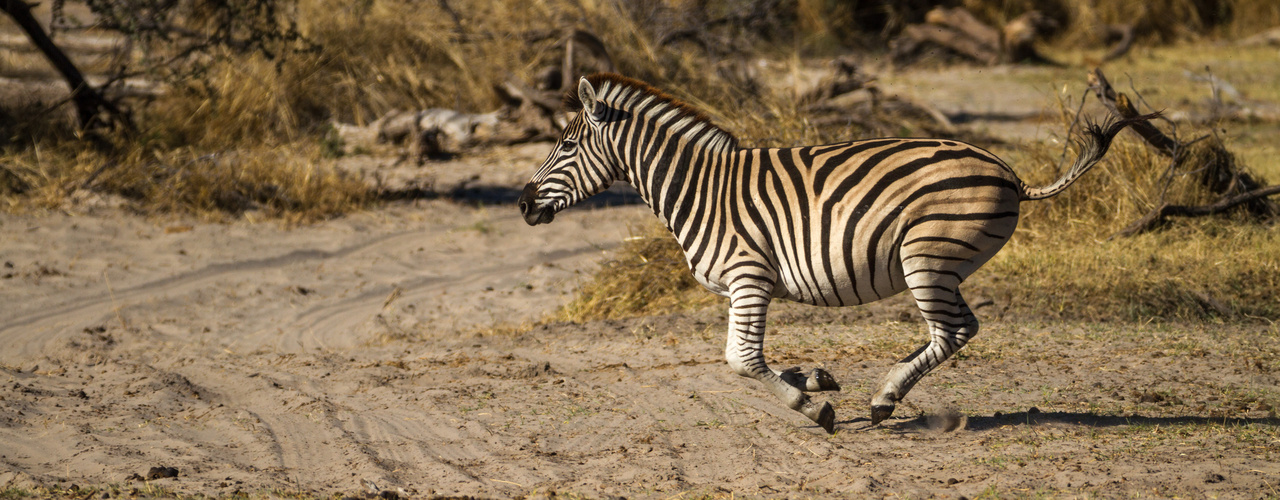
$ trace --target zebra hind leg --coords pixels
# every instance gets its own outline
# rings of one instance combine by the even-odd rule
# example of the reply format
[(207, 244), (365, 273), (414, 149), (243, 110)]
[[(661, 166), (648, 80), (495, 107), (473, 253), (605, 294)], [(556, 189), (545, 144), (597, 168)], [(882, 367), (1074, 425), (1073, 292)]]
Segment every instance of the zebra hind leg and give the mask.
[(928, 326), (931, 339), (928, 343), (894, 365), (885, 377), (883, 385), (871, 400), (871, 419), (873, 425), (891, 416), (897, 404), (923, 376), (935, 368), (968, 343), (978, 331), (978, 321), (956, 288), (933, 285), (912, 286), (912, 292)]

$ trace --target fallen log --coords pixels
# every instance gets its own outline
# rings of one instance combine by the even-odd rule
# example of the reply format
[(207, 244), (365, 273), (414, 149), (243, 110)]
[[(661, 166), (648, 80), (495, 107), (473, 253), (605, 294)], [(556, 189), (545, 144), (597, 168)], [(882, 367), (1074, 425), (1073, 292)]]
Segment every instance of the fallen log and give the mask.
[(965, 59), (985, 65), (1025, 62), (1052, 63), (1036, 51), (1034, 44), (1043, 34), (1057, 27), (1057, 22), (1037, 11), (1029, 11), (999, 28), (988, 25), (974, 17), (971, 12), (962, 7), (949, 8), (935, 7), (926, 14), (924, 23), (906, 26), (890, 44), (890, 55), (895, 64), (903, 65), (912, 61), (930, 47), (940, 47)]
[(1280, 27), (1275, 27), (1238, 41), (1240, 45), (1251, 46), (1261, 45), (1274, 46), (1280, 46)]

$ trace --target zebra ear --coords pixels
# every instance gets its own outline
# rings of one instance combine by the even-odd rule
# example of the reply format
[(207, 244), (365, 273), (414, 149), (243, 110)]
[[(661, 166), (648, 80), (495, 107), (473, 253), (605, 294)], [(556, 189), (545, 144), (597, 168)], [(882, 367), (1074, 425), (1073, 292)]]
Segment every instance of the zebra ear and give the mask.
[(592, 85), (584, 77), (580, 79), (578, 86), (578, 97), (583, 106), (583, 110), (587, 116), (594, 117), (596, 114), (596, 92)]

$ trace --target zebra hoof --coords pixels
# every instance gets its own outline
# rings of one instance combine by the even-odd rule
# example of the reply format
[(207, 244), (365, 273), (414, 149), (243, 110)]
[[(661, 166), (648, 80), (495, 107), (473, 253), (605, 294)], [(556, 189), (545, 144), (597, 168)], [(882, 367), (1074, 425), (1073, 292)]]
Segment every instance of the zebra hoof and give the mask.
[(825, 370), (820, 368), (814, 368), (808, 379), (807, 383), (809, 391), (840, 391), (841, 389), (839, 385), (831, 374)]
[(871, 409), (871, 417), (872, 425), (875, 425), (888, 418), (891, 416), (895, 409), (895, 405), (873, 405)]
[(835, 413), (829, 402), (824, 402), (819, 405), (809, 402), (800, 411), (819, 425), (829, 434), (834, 434), (835, 417)]

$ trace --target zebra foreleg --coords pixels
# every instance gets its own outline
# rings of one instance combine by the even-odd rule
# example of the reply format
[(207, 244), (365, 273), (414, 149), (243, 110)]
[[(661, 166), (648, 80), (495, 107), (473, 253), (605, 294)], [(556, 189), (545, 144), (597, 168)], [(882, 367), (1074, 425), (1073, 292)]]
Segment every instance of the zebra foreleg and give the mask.
[[(770, 302), (770, 288), (755, 283), (735, 287), (731, 292), (731, 301), (728, 334), (725, 353), (728, 364), (737, 374), (760, 381), (784, 403), (790, 408), (800, 412), (818, 424), (829, 433), (834, 433), (835, 413), (828, 402), (816, 403), (802, 392), (802, 387), (807, 388), (812, 381), (815, 388), (829, 387), (836, 384), (825, 371), (815, 370), (815, 375), (807, 377), (795, 372), (777, 372), (768, 367), (763, 354), (763, 342), (768, 306)], [(822, 382), (824, 374), (830, 383)]]
[(978, 331), (979, 323), (957, 290), (934, 286), (912, 287), (917, 303), (926, 320), (931, 338), (928, 343), (894, 365), (885, 377), (882, 387), (873, 397), (871, 403), (871, 419), (873, 425), (891, 416), (897, 404), (923, 376), (935, 368), (964, 346)]

